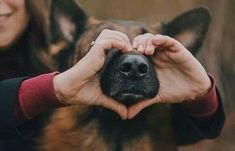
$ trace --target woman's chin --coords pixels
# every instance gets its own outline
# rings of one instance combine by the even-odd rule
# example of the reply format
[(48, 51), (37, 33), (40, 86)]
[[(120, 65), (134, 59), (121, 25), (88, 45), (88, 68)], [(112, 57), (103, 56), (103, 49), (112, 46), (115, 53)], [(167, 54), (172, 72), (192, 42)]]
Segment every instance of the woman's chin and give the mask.
[(0, 35), (0, 53), (3, 52), (7, 51), (12, 43), (13, 43), (13, 40), (10, 40), (10, 37), (9, 39), (3, 38), (2, 39)]

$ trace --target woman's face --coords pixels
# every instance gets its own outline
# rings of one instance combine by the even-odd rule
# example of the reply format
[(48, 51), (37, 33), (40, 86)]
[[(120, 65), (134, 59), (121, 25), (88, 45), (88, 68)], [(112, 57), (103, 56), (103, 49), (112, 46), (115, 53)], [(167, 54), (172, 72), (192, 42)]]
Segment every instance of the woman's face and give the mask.
[(25, 30), (28, 24), (29, 20), (29, 15), (27, 12), (25, 2), (27, 0), (0, 0), (0, 52), (6, 49), (12, 45), (19, 37)]

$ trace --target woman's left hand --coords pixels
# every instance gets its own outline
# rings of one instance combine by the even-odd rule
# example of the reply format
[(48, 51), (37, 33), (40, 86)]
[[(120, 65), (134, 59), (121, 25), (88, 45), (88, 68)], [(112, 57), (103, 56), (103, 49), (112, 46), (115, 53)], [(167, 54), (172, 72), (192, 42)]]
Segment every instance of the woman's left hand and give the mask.
[(115, 48), (123, 52), (127, 52), (132, 50), (132, 47), (126, 34), (117, 31), (104, 29), (99, 35), (94, 44), (91, 48), (89, 52), (77, 63), (72, 67), (66, 71), (60, 74), (56, 75), (53, 82), (56, 95), (59, 101), (68, 105), (76, 105), (80, 104), (87, 105), (97, 105), (105, 107), (112, 110), (118, 114), (119, 114), (122, 119), (127, 119), (127, 107), (124, 105), (105, 95), (102, 91), (100, 85), (100, 77), (99, 73), (105, 61), (106, 57), (106, 52), (112, 48)]
[(134, 105), (129, 108), (128, 113), (128, 118), (131, 119), (143, 109), (146, 107), (156, 103), (181, 103), (184, 101), (195, 100), (200, 97), (208, 93), (211, 86), (211, 82), (204, 68), (194, 56), (178, 41), (168, 36), (160, 35), (155, 35), (148, 33), (143, 35), (137, 36), (133, 41), (133, 47), (142, 53), (146, 55), (152, 55), (152, 57), (157, 74), (160, 84), (160, 88), (158, 94), (152, 99), (143, 101)]

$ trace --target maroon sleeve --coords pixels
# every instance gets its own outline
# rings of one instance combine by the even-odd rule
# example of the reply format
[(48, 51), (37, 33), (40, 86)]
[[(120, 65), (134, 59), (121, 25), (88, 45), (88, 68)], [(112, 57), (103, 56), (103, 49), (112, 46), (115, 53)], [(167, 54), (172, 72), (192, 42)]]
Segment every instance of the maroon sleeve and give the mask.
[(55, 95), (53, 84), (53, 79), (56, 74), (58, 74), (58, 72), (54, 72), (54, 73), (43, 74), (23, 81), (19, 89), (18, 97), (17, 114), (17, 118), (21, 121), (29, 120), (30, 119), (36, 115), (44, 111), (47, 111), (51, 109), (56, 109), (54, 108), (65, 106), (65, 105), (58, 101), (58, 100)]
[[(23, 81), (21, 85), (18, 96), (19, 97), (17, 109), (17, 114), (18, 118), (22, 120), (26, 119), (30, 119), (36, 115), (44, 111), (45, 111), (59, 107), (65, 106), (65, 105), (58, 101), (55, 95), (53, 84), (53, 79), (56, 74), (58, 74), (58, 72), (54, 72), (54, 73), (45, 74)], [(195, 100), (191, 102), (184, 103), (183, 105), (186, 110), (194, 117), (198, 118), (209, 117), (213, 115), (216, 111), (218, 107), (218, 98), (217, 98), (215, 82), (214, 78), (210, 76), (210, 78), (212, 82), (212, 86), (208, 94), (200, 99), (201, 100)]]
[(215, 79), (211, 76), (209, 74), (210, 79), (212, 83), (212, 86), (208, 94), (197, 100), (191, 101), (192, 102), (187, 102), (183, 104), (184, 107), (193, 117), (198, 118), (209, 117), (213, 115), (216, 111), (218, 107), (218, 101), (216, 88)]

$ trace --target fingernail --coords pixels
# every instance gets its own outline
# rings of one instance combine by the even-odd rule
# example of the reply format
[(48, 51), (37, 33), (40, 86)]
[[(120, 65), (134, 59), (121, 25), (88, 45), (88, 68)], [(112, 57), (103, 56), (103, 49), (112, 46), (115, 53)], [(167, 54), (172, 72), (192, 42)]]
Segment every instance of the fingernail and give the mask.
[(151, 50), (151, 46), (149, 45), (147, 45), (146, 50), (147, 51)]
[(132, 50), (132, 46), (129, 44), (128, 43), (125, 47), (125, 50), (124, 48), (123, 52), (127, 52)]
[(144, 51), (144, 47), (141, 43), (138, 47), (138, 51), (142, 51), (140, 52)]
[(146, 49), (148, 52), (153, 53), (151, 52), (155, 49), (154, 48), (152, 45), (148, 45)]
[(137, 48), (137, 44), (138, 46), (137, 42), (133, 42), (133, 48)]

